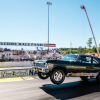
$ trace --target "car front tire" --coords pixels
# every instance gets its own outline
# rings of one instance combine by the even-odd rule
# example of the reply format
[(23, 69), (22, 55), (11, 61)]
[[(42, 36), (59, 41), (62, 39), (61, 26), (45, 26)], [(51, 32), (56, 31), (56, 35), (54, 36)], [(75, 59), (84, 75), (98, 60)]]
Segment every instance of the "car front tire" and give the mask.
[(48, 78), (49, 76), (50, 75), (40, 72), (38, 72), (38, 76), (39, 78), (44, 80)]
[(65, 74), (63, 70), (59, 69), (56, 69), (52, 71), (50, 75), (50, 79), (52, 83), (57, 84), (61, 84), (65, 79)]

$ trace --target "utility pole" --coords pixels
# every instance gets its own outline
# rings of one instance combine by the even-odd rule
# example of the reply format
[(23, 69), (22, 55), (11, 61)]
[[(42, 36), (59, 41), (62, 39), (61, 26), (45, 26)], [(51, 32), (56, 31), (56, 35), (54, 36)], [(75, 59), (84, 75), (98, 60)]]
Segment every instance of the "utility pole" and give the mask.
[(86, 9), (84, 5), (83, 4), (80, 8), (84, 10), (86, 14), (89, 25), (93, 36), (94, 41), (98, 55), (100, 57), (99, 51), (96, 41), (92, 27), (87, 13)]

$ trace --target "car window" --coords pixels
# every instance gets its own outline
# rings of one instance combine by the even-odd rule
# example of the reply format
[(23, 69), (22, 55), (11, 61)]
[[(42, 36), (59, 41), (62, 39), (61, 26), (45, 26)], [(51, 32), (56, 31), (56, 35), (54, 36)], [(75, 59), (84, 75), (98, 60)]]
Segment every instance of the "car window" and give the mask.
[(93, 60), (93, 64), (99, 64), (99, 63), (94, 57)]
[(65, 56), (60, 60), (72, 61), (76, 61), (76, 60), (78, 57), (78, 55), (73, 54), (69, 54)]
[(84, 63), (90, 63), (91, 65), (91, 57), (83, 56), (81, 56), (78, 60), (79, 62)]

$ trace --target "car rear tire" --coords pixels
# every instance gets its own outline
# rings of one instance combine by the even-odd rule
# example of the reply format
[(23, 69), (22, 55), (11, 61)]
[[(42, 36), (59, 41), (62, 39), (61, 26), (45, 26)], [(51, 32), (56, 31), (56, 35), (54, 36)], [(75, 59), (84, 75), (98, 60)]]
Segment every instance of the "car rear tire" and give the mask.
[(61, 84), (65, 79), (65, 74), (63, 70), (59, 69), (56, 69), (52, 71), (50, 75), (50, 79), (52, 83), (57, 84)]
[(38, 72), (38, 74), (39, 78), (44, 80), (48, 78), (49, 76), (50, 75), (40, 72)]
[(100, 83), (100, 73), (99, 73), (96, 78), (97, 82)]
[(84, 81), (88, 81), (88, 76), (80, 76), (81, 80)]

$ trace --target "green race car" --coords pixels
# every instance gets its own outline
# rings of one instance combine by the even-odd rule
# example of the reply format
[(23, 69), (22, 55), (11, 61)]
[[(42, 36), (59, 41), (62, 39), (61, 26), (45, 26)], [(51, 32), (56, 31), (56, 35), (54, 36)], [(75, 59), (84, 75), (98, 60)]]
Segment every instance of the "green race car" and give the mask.
[(100, 76), (100, 58), (93, 56), (81, 54), (69, 54), (65, 56), (62, 59), (58, 60), (48, 60), (41, 63), (43, 63), (41, 66), (41, 64), (37, 66), (36, 62), (35, 64), (34, 62), (34, 70), (37, 71), (39, 78), (44, 79), (48, 79), (46, 78), (50, 77), (50, 80), (53, 82), (51, 83), (57, 84), (61, 84), (65, 79), (65, 77), (80, 77), (83, 81), (87, 81), (89, 77), (92, 78), (96, 78), (99, 83), (100, 78), (99, 80)]

